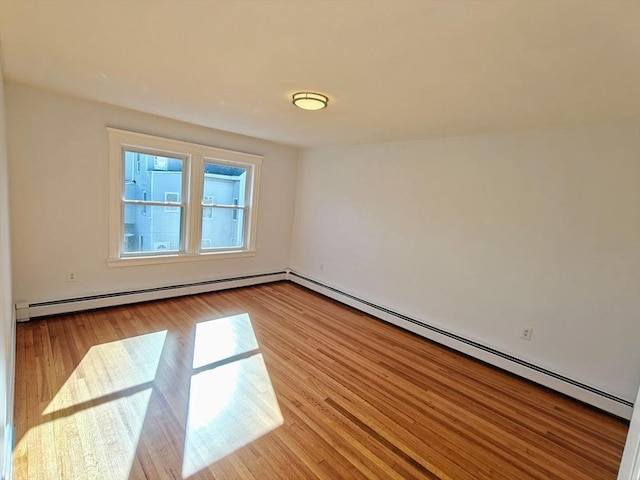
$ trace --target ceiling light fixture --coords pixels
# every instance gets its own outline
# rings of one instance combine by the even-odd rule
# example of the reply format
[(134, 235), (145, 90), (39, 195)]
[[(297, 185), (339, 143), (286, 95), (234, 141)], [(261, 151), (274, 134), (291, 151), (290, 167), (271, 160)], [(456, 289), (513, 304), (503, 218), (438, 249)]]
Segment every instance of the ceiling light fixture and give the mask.
[(313, 111), (322, 109), (326, 107), (329, 100), (327, 96), (321, 94), (310, 92), (299, 92), (294, 94), (293, 95), (293, 104), (299, 108)]

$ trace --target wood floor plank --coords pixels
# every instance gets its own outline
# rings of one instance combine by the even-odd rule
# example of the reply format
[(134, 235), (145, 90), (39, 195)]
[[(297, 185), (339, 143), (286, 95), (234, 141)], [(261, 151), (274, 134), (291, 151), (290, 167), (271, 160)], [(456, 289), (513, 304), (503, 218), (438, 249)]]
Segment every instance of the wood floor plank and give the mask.
[(14, 480), (123, 479), (144, 480), (185, 479), (316, 479), (550, 480), (601, 480), (615, 479), (629, 423), (438, 345), (290, 283), (279, 283), (47, 318), (18, 325), (16, 360)]

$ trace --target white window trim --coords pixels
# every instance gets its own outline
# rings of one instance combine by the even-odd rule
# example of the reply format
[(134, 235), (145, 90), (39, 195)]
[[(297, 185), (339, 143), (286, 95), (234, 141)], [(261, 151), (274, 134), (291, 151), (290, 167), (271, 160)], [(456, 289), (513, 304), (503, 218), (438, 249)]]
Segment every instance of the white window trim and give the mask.
[[(159, 137), (107, 127), (109, 146), (109, 172), (110, 190), (109, 227), (109, 249), (107, 264), (113, 267), (197, 261), (227, 258), (252, 256), (256, 254), (256, 230), (258, 215), (258, 202), (262, 156)], [(154, 253), (131, 256), (123, 254), (124, 247), (123, 198), (123, 149), (132, 149), (136, 151), (151, 151), (161, 154), (185, 159), (183, 174), (185, 178), (182, 199), (185, 206), (185, 219), (182, 251), (159, 255)], [(205, 161), (247, 168), (248, 176), (247, 185), (253, 185), (247, 190), (245, 228), (245, 247), (241, 249), (207, 249), (203, 252), (200, 247), (202, 219), (202, 195)]]

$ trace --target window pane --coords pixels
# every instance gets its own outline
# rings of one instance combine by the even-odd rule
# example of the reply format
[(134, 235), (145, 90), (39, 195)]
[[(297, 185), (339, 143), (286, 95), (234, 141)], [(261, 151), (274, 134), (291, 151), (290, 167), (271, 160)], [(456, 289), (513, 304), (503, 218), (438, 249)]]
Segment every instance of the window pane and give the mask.
[[(142, 200), (162, 202), (173, 201), (176, 197), (178, 202), (182, 200), (182, 182), (183, 160), (177, 158), (163, 157), (130, 151), (124, 151), (124, 158), (125, 165), (124, 174), (124, 199), (129, 200)], [(166, 194), (174, 194), (167, 200)]]
[[(206, 162), (205, 167), (203, 197), (203, 204), (214, 203), (220, 205), (234, 205), (245, 206), (245, 199), (247, 168), (229, 166)], [(213, 199), (209, 203), (207, 199)]]
[(241, 209), (232, 209), (211, 207), (203, 208), (201, 248), (229, 248), (234, 247), (241, 248), (244, 244), (244, 211)]
[[(138, 205), (125, 205), (125, 211), (124, 254), (148, 252), (160, 253), (169, 252), (174, 253), (181, 250), (181, 220), (183, 213), (183, 207), (173, 207)], [(177, 210), (167, 212), (166, 208), (174, 208)]]

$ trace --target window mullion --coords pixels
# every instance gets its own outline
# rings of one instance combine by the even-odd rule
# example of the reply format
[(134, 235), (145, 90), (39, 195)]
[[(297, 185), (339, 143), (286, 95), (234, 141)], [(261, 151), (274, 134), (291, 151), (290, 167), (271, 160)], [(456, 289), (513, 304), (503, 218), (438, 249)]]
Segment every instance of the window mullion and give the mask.
[(188, 239), (187, 249), (187, 253), (198, 253), (200, 249), (202, 225), (202, 208), (201, 204), (203, 195), (203, 155), (192, 155), (189, 176), (190, 189), (189, 192), (188, 220), (188, 230), (187, 235)]

